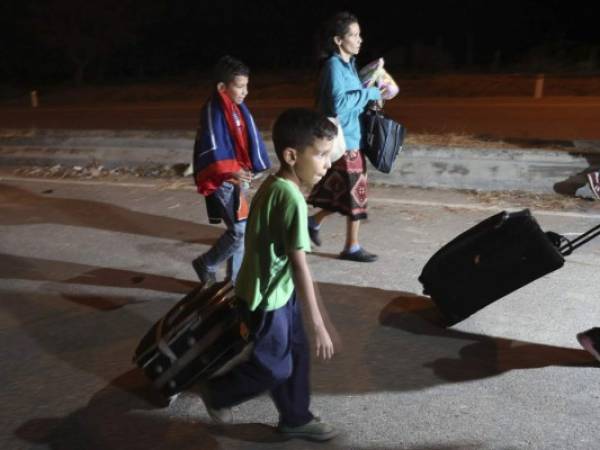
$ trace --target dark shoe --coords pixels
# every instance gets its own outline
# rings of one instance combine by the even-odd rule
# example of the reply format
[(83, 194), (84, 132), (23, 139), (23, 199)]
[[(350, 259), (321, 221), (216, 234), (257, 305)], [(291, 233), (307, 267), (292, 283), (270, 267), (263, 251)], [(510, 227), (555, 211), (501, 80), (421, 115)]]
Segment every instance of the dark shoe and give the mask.
[(345, 260), (353, 261), (358, 262), (373, 262), (377, 260), (378, 256), (374, 254), (368, 252), (362, 248), (354, 252), (348, 252), (344, 251), (340, 253), (339, 258)]
[(213, 272), (209, 272), (206, 268), (200, 257), (198, 257), (192, 261), (192, 265), (200, 281), (203, 283), (204, 287), (208, 287), (216, 282), (216, 274)]
[(222, 425), (228, 425), (233, 423), (233, 413), (231, 408), (215, 408), (211, 406), (211, 397), (209, 387), (206, 382), (202, 382), (199, 386), (198, 390), (203, 401), (208, 414), (211, 419), (215, 424)]
[(577, 334), (577, 338), (582, 347), (592, 355), (600, 362), (600, 328), (592, 328), (584, 332)]
[(308, 228), (309, 235), (311, 240), (315, 245), (320, 247), (322, 243), (319, 233), (319, 229), (313, 228), (309, 225)]
[(311, 421), (304, 425), (293, 427), (281, 425), (276, 429), (280, 434), (288, 438), (296, 438), (314, 441), (327, 441), (337, 436), (338, 432), (329, 424), (323, 422), (318, 418), (314, 417)]

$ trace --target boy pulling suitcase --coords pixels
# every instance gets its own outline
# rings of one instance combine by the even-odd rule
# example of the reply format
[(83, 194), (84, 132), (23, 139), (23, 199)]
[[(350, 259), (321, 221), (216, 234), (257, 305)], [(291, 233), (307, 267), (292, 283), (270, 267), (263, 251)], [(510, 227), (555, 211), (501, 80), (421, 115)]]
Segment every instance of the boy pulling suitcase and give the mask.
[(290, 109), (280, 115), (273, 128), (273, 140), (276, 153), (281, 165), (279, 171), (264, 181), (253, 199), (246, 229), (245, 254), (235, 287), (236, 295), (247, 303), (252, 315), (254, 342), (254, 348), (249, 360), (222, 376), (209, 380), (201, 385), (202, 396), (209, 413), (216, 422), (229, 423), (233, 420), (231, 407), (269, 391), (280, 416), (278, 431), (285, 436), (320, 441), (331, 439), (337, 434), (333, 427), (313, 415), (310, 411), (309, 363), (310, 352), (302, 321), (300, 303), (307, 307), (315, 337), (317, 356), (327, 360), (334, 355), (334, 348), (317, 302), (313, 283), (306, 259), (306, 252), (310, 251), (307, 206), (299, 187), (303, 184), (310, 186), (322, 178), (331, 165), (329, 154), (338, 128), (323, 115), (307, 109)]

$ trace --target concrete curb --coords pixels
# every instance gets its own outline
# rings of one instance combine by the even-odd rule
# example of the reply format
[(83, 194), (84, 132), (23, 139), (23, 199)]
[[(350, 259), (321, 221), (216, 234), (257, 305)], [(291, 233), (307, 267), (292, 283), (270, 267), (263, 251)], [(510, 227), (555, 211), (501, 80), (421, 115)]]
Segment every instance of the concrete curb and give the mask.
[[(368, 176), (373, 183), (398, 186), (469, 189), (486, 191), (501, 190), (519, 190), (537, 193), (559, 193), (572, 195), (577, 188), (585, 184), (585, 173), (600, 168), (600, 154), (591, 150), (574, 148), (570, 151), (539, 149), (483, 149), (415, 146), (405, 147), (399, 157), (391, 174), (384, 174), (371, 169)], [(107, 168), (137, 166), (190, 164), (195, 132), (182, 131), (114, 130), (0, 130), (0, 165), (80, 165), (85, 166), (94, 162)], [(264, 135), (273, 161), (276, 161), (269, 133)]]

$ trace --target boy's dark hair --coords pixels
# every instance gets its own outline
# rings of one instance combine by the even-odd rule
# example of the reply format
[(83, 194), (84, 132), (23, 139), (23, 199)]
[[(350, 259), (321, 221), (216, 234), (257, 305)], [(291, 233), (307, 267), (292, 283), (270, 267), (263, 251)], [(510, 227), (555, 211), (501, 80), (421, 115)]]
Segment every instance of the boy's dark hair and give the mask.
[(249, 76), (250, 71), (249, 67), (239, 60), (228, 55), (225, 55), (219, 59), (214, 68), (214, 80), (215, 84), (222, 82), (228, 84), (233, 81), (236, 76)]
[(293, 108), (285, 111), (279, 115), (273, 127), (272, 137), (276, 153), (279, 160), (282, 161), (282, 153), (285, 148), (293, 148), (300, 152), (305, 150), (308, 146), (312, 145), (315, 139), (334, 139), (337, 134), (337, 127), (325, 115), (314, 110), (303, 108)]
[(326, 59), (339, 51), (333, 40), (335, 36), (342, 37), (348, 33), (350, 25), (353, 23), (358, 23), (357, 17), (353, 14), (346, 11), (336, 13), (323, 24), (318, 41), (318, 59), (321, 60)]

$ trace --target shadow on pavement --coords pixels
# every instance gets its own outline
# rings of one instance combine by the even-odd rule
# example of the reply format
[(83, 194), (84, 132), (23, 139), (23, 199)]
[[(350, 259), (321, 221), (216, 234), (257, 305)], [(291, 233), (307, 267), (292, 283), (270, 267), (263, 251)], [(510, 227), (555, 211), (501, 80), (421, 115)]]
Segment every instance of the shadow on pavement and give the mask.
[[(334, 359), (326, 362), (315, 360), (313, 364), (313, 392), (330, 394), (357, 394), (382, 391), (412, 391), (447, 383), (491, 377), (510, 370), (557, 366), (589, 365), (594, 361), (585, 351), (491, 337), (444, 328), (437, 310), (428, 298), (409, 293), (371, 288), (325, 283), (319, 283), (318, 287), (330, 319), (340, 340)], [(134, 348), (153, 323), (173, 305), (174, 297), (164, 301), (146, 301), (140, 296), (107, 296), (78, 292), (76, 288), (57, 292), (54, 286), (54, 293), (43, 288), (39, 294), (3, 291), (3, 309), (21, 324), (20, 330), (34, 339), (39, 349), (89, 373), (106, 378), (107, 370), (102, 366), (102, 361), (115, 361), (118, 367), (129, 367)], [(83, 353), (86, 348), (91, 354)]]
[[(5, 329), (5, 343), (10, 349), (33, 341), (35, 346), (28, 348), (30, 371), (69, 374), (54, 387), (57, 396), (72, 391), (74, 379), (83, 384), (79, 396), (84, 398), (89, 395), (84, 386), (91, 376), (111, 381), (92, 396), (86, 406), (62, 417), (30, 418), (16, 427), (16, 437), (35, 444), (46, 444), (53, 450), (93, 449), (197, 449), (210, 450), (220, 448), (228, 439), (238, 441), (237, 448), (256, 448), (258, 442), (277, 449), (303, 449), (313, 445), (297, 440), (282, 443), (272, 427), (256, 423), (239, 424), (229, 427), (216, 427), (199, 421), (206, 415), (202, 402), (191, 393), (186, 393), (168, 408), (161, 405), (141, 372), (131, 368), (131, 356), (139, 339), (173, 302), (149, 302), (113, 308), (124, 303), (121, 297), (81, 300), (86, 294), (46, 292), (43, 288), (40, 293), (24, 293), (0, 292), (3, 299), (3, 310), (17, 322), (10, 335)], [(552, 366), (575, 366), (592, 364), (591, 357), (583, 351), (496, 338), (444, 328), (439, 324), (435, 308), (427, 298), (410, 293), (329, 283), (319, 283), (319, 290), (343, 343), (333, 361), (313, 363), (312, 383), (314, 395), (358, 395), (379, 392), (415, 391), (436, 385), (490, 377), (512, 370)], [(478, 447), (461, 444), (442, 443), (415, 448), (447, 450)], [(332, 449), (349, 449), (348, 439), (341, 436), (325, 446)], [(36, 387), (19, 386), (24, 398), (35, 398)], [(19, 362), (5, 366), (7, 375), (17, 373)], [(70, 370), (61, 363), (66, 363), (77, 370)], [(365, 444), (364, 449), (378, 449)]]
[(313, 391), (334, 394), (356, 394), (381, 391), (412, 391), (447, 383), (478, 379), (495, 376), (511, 370), (537, 368), (549, 366), (588, 366), (594, 362), (586, 351), (492, 337), (445, 328), (443, 320), (436, 307), (428, 298), (409, 293), (372, 288), (323, 283), (318, 284), (330, 317), (340, 336), (342, 344), (333, 360), (327, 362), (315, 361), (313, 365)]
[(339, 253), (330, 253), (313, 251), (309, 254), (323, 258), (335, 259), (335, 260), (339, 259)]
[(220, 227), (204, 225), (189, 221), (135, 211), (110, 204), (94, 201), (53, 197), (49, 195), (41, 195), (31, 191), (0, 183), (0, 205), (3, 212), (0, 218), (0, 225), (22, 225), (44, 223), (52, 223), (61, 225), (85, 227), (118, 232), (134, 234), (181, 241), (187, 243), (199, 243), (211, 246), (223, 231)]
[[(151, 397), (151, 390), (140, 370), (134, 369), (116, 378), (94, 395), (86, 406), (64, 417), (49, 417), (32, 419), (20, 425), (14, 432), (15, 436), (23, 441), (54, 450), (197, 450), (216, 450), (230, 447), (216, 440), (222, 438), (238, 441), (234, 448), (256, 449), (258, 444), (265, 444), (264, 448), (274, 448), (284, 450), (303, 450), (309, 448), (324, 448), (336, 450), (352, 448), (370, 450), (380, 450), (384, 447), (352, 445), (343, 434), (328, 443), (314, 443), (296, 439), (286, 440), (279, 436), (274, 427), (258, 423), (236, 424), (229, 426), (219, 426), (206, 423), (193, 418), (193, 410), (203, 408), (201, 400), (189, 396), (174, 403), (184, 403), (178, 407), (187, 411), (178, 415), (177, 406), (162, 404), (160, 399)], [(435, 445), (409, 447), (397, 445), (397, 449), (420, 450), (473, 450), (481, 447), (476, 444), (442, 443)], [(389, 450), (395, 447), (385, 446)]]
[(156, 404), (156, 400), (148, 397), (149, 390), (145, 379), (139, 370), (132, 370), (117, 378), (95, 394), (84, 408), (80, 409), (65, 417), (33, 419), (23, 424), (15, 430), (15, 435), (22, 440), (37, 444), (44, 444), (52, 450), (143, 450), (154, 449), (159, 450), (176, 449), (180, 450), (193, 449), (212, 450), (222, 448), (208, 432), (205, 425), (187, 417), (173, 417), (165, 406)]
[(278, 447), (288, 440), (278, 434), (275, 427), (259, 423), (242, 423), (224, 426), (210, 425), (208, 428), (214, 436), (220, 436), (241, 441), (259, 443), (270, 443), (274, 444), (279, 443)]
[(404, 292), (385, 306), (380, 315), (380, 321), (382, 325), (403, 330), (418, 336), (427, 336), (468, 343), (462, 346), (455, 357), (440, 357), (423, 365), (431, 369), (441, 379), (453, 382), (465, 381), (498, 375), (509, 370), (538, 368), (550, 366), (586, 366), (592, 363), (589, 354), (583, 350), (579, 350), (492, 337), (445, 328), (445, 320), (432, 302), (427, 298)]
[(67, 284), (77, 284), (93, 286), (146, 289), (164, 292), (185, 294), (196, 286), (197, 282), (158, 275), (119, 269), (105, 268), (56, 260), (26, 257), (4, 254), (0, 253), (0, 279), (19, 279), (41, 281), (49, 281)]

